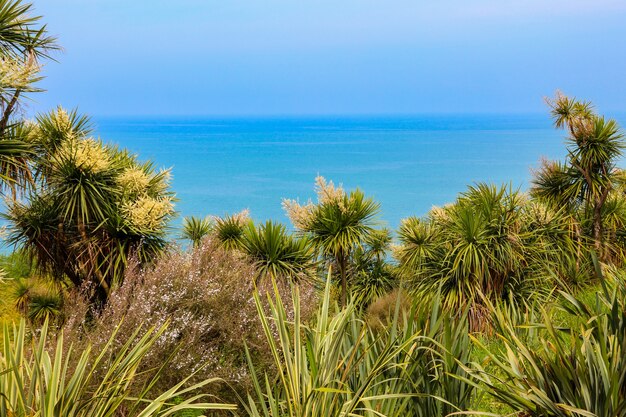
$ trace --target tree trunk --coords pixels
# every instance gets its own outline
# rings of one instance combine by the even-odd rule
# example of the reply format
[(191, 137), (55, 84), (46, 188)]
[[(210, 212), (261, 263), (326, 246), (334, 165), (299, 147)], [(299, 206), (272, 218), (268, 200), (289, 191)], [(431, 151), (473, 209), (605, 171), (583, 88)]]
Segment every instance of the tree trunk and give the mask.
[(338, 255), (338, 263), (340, 271), (341, 283), (342, 288), (341, 299), (341, 307), (345, 307), (347, 302), (347, 288), (346, 265), (346, 257), (342, 249)]
[(602, 202), (597, 200), (593, 210), (593, 229), (594, 247), (596, 251), (597, 255), (599, 259), (603, 259), (602, 247), (603, 235), (602, 215), (601, 211), (602, 207)]

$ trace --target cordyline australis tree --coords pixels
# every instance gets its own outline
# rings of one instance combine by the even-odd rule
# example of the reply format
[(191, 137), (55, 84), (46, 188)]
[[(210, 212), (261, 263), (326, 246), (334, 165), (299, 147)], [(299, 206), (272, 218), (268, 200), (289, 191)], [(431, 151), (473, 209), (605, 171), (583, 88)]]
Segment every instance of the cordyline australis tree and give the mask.
[(69, 279), (76, 287), (90, 283), (94, 291), (94, 300), (105, 300), (112, 286), (122, 278), (129, 256), (136, 256), (139, 262), (148, 262), (163, 250), (166, 244), (165, 235), (167, 223), (173, 214), (173, 195), (168, 189), (169, 171), (155, 171), (152, 163), (140, 163), (136, 156), (90, 137), (89, 120), (76, 114), (59, 108), (38, 118), (36, 123), (28, 126), (28, 139), (35, 154), (33, 159), (34, 185), (24, 201), (14, 201), (8, 204), (8, 212), (4, 217), (10, 221), (9, 242), (23, 248), (36, 260), (39, 267), (59, 281)]
[(605, 254), (605, 228), (603, 211), (612, 194), (618, 187), (621, 171), (616, 167), (616, 163), (621, 156), (625, 145), (618, 125), (614, 119), (607, 119), (594, 113), (591, 103), (579, 100), (557, 93), (556, 98), (547, 100), (556, 127), (566, 129), (568, 136), (566, 140), (568, 154), (565, 162), (545, 161), (533, 180), (532, 194), (547, 201), (556, 206), (567, 206), (571, 212), (581, 213), (583, 226), (589, 223), (595, 251), (603, 258)]
[(24, 121), (18, 117), (25, 94), (42, 91), (34, 85), (42, 78), (39, 74), (40, 60), (49, 58), (49, 53), (58, 48), (53, 37), (47, 34), (45, 26), (40, 25), (40, 17), (31, 16), (33, 5), (11, 0), (0, 0), (0, 186), (11, 189), (13, 195), (32, 180), (28, 164), (31, 153), (31, 147), (24, 137)]
[(342, 291), (341, 296), (342, 305), (346, 305), (347, 293), (347, 277), (350, 258), (356, 248), (363, 245), (375, 231), (375, 218), (380, 209), (380, 205), (371, 198), (365, 196), (363, 192), (357, 189), (348, 194), (340, 187), (335, 187), (332, 182), (328, 182), (321, 176), (316, 178), (316, 191), (318, 198), (317, 204), (310, 202), (305, 205), (301, 205), (295, 200), (283, 200), (283, 206), (288, 216), (296, 228), (309, 237), (322, 255), (335, 263), (340, 275)]

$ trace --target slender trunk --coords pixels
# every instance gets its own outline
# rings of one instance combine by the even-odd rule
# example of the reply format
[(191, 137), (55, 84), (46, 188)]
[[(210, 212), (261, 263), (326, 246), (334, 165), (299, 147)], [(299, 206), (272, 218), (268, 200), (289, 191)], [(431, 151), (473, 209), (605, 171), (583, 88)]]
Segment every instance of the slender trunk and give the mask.
[(18, 100), (21, 92), (21, 90), (17, 89), (14, 94), (12, 98), (9, 102), (0, 120), (0, 135), (3, 135), (5, 130), (7, 127), (9, 119)]
[(78, 229), (84, 244), (87, 248), (88, 260), (84, 266), (87, 277), (92, 274), (97, 278), (97, 291), (99, 294), (99, 298), (103, 298), (103, 302), (107, 299), (110, 292), (110, 286), (102, 272), (99, 268), (97, 254), (94, 253), (92, 243), (87, 235), (85, 225), (82, 221), (78, 225)]
[(601, 211), (602, 205), (600, 201), (596, 201), (593, 211), (593, 229), (594, 247), (596, 251), (597, 255), (599, 259), (603, 259), (602, 248), (603, 234), (602, 215)]
[(341, 299), (341, 307), (345, 307), (347, 302), (347, 288), (346, 265), (346, 257), (343, 250), (340, 250), (338, 257), (338, 265), (340, 270), (341, 284), (342, 288)]
[(580, 270), (579, 269), (582, 256), (583, 243), (582, 236), (582, 232), (579, 225), (576, 220), (572, 220), (573, 222), (574, 233), (574, 237), (576, 248), (576, 271)]
[(602, 216), (602, 209), (608, 197), (610, 191), (612, 187), (607, 185), (598, 197), (594, 200), (593, 217), (593, 225), (594, 245), (599, 259), (603, 260), (604, 252), (603, 254), (604, 244), (604, 230)]

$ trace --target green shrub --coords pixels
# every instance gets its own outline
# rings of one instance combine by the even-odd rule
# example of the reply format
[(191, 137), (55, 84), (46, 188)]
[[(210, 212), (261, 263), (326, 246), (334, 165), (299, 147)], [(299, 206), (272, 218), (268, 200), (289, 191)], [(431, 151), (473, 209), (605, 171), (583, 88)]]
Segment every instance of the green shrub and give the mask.
[[(622, 273), (618, 273), (611, 282), (605, 282), (592, 303), (586, 303), (566, 292), (561, 292), (557, 307), (574, 320), (570, 320), (571, 328), (559, 327), (553, 311), (544, 310), (542, 324), (526, 325), (522, 331), (514, 327), (507, 316), (501, 312), (496, 314), (505, 351), (501, 352), (485, 350), (493, 368), (486, 370), (476, 366), (479, 370), (473, 374), (491, 395), (514, 410), (528, 416), (561, 417), (576, 415), (600, 417), (626, 416), (626, 282)], [(535, 338), (523, 337), (529, 327), (540, 334)]]

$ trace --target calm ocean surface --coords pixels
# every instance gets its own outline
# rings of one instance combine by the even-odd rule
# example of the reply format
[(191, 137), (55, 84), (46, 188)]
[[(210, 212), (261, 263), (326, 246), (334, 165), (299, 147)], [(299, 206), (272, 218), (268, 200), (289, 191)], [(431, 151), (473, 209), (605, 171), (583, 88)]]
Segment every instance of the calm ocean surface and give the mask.
[(509, 184), (526, 190), (530, 181), (532, 168), (537, 166), (541, 157), (564, 158), (563, 132), (554, 130), (547, 115), (529, 115), (467, 116), (454, 116), (319, 118), (212, 119), (204, 118), (95, 118), (96, 132), (103, 140), (121, 145), (139, 154), (141, 159), (153, 159), (158, 166), (172, 167), (174, 189), (179, 199), (177, 209), (181, 216), (233, 213), (248, 208), (255, 220), (273, 219), (288, 222), (281, 208), (281, 198), (299, 198), (301, 202), (313, 197), (314, 178), (319, 174), (350, 189), (357, 186), (382, 203), (382, 220), (395, 229), (402, 217), (426, 214), (433, 205), (441, 205), (451, 201), (470, 184), (480, 181)]

